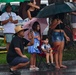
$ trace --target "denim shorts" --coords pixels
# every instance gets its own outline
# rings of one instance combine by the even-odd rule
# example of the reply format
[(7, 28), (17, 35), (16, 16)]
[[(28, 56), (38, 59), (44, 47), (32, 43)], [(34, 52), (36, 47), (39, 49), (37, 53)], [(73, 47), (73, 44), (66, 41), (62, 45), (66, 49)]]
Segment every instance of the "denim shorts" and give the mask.
[(52, 36), (52, 42), (64, 41), (64, 33), (62, 32), (57, 32), (53, 31)]
[(21, 63), (25, 63), (29, 61), (29, 60), (30, 59), (21, 57), (17, 57), (10, 63), (8, 64), (11, 66), (15, 66)]
[(4, 36), (5, 34), (6, 41), (7, 43), (11, 43), (12, 39), (14, 34), (12, 33), (5, 33)]

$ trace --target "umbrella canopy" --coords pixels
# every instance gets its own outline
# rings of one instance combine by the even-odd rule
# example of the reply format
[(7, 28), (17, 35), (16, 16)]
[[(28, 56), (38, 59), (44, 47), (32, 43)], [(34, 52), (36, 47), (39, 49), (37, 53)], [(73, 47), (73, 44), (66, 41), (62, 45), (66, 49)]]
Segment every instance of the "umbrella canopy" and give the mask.
[(29, 39), (28, 38), (27, 36), (28, 34), (28, 33), (32, 28), (33, 23), (37, 21), (38, 22), (39, 22), (41, 30), (41, 35), (45, 29), (48, 25), (46, 18), (33, 18), (33, 19), (25, 23), (23, 27), (25, 29), (29, 29), (29, 30), (25, 32), (25, 38)]
[(76, 11), (76, 6), (71, 2), (64, 2), (62, 3), (56, 3), (50, 4), (50, 5), (45, 7), (41, 10), (37, 16), (37, 18), (43, 18), (48, 17), (52, 15), (56, 15), (56, 14), (69, 12)]
[(31, 0), (0, 0), (0, 3), (5, 2), (5, 3), (16, 2), (20, 2), (29, 1)]

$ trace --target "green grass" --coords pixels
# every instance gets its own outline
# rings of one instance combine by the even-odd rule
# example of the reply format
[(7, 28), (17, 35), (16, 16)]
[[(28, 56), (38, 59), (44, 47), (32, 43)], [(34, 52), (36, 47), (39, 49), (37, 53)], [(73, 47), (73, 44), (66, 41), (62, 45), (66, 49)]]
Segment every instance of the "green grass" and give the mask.
[(0, 54), (0, 64), (7, 64), (6, 59), (6, 54), (4, 53), (5, 54)]
[[(0, 53), (0, 64), (7, 64), (6, 59), (7, 53)], [(23, 54), (25, 54), (29, 57), (27, 58), (30, 58), (30, 53), (29, 55), (27, 52)]]
[(5, 42), (4, 44), (4, 39), (0, 39), (0, 46), (6, 46)]
[[(66, 50), (68, 51), (64, 51), (63, 61), (64, 59), (64, 61), (69, 60), (76, 60), (76, 50)], [(7, 64), (6, 59), (6, 53), (2, 53), (4, 54), (0, 54), (0, 64)], [(23, 54), (26, 54), (30, 59), (30, 53), (29, 55), (26, 51), (26, 53)]]

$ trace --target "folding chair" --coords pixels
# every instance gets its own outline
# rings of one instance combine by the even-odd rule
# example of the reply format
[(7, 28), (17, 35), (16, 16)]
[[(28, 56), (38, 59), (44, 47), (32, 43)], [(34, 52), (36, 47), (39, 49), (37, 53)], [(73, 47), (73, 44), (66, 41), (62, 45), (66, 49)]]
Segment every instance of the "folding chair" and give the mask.
[[(46, 62), (44, 61), (46, 57), (45, 53), (41, 50), (41, 48), (42, 42), (41, 42), (39, 47), (38, 47), (40, 51), (39, 55), (38, 53), (37, 56), (37, 65), (39, 68), (43, 68), (44, 69), (48, 67), (46, 64)], [(59, 45), (57, 47), (51, 48), (53, 49), (53, 53), (54, 55), (57, 51), (57, 49)]]

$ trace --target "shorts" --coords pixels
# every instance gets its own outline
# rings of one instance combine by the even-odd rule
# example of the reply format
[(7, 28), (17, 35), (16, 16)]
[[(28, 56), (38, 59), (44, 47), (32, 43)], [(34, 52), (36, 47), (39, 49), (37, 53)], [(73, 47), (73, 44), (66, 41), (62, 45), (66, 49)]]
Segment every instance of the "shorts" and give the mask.
[(71, 23), (72, 28), (76, 28), (76, 23)]
[(15, 66), (21, 63), (26, 63), (30, 60), (28, 58), (18, 57), (17, 57), (10, 63), (8, 64), (11, 66)]
[(64, 41), (64, 33), (62, 32), (57, 32), (53, 31), (52, 36), (52, 42), (57, 42)]
[(7, 43), (11, 43), (12, 39), (14, 34), (12, 33), (5, 33), (4, 36), (5, 34), (6, 41)]

